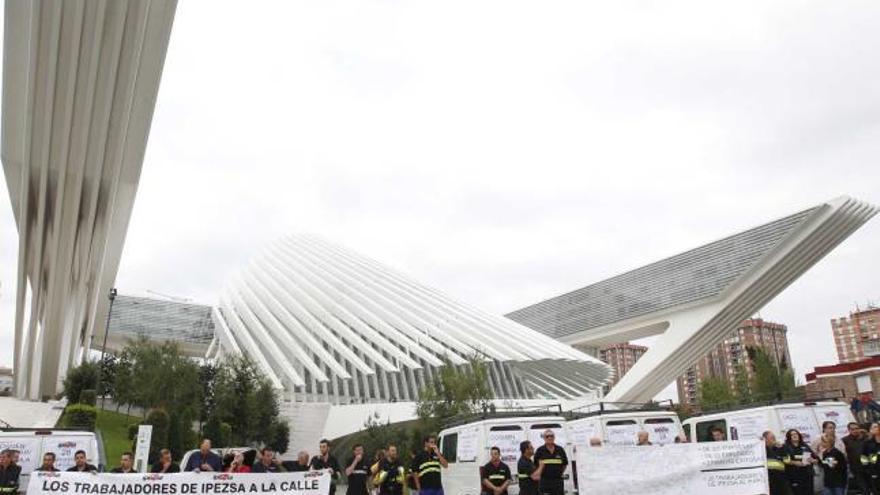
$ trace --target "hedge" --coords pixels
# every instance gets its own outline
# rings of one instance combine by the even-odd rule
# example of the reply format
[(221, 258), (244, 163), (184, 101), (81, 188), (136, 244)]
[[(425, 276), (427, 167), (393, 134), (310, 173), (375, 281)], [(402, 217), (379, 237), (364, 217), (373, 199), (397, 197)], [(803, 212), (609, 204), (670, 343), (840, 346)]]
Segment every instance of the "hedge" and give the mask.
[(97, 409), (92, 405), (78, 403), (67, 406), (64, 413), (64, 419), (63, 423), (66, 427), (79, 428), (90, 431), (94, 431), (97, 418)]

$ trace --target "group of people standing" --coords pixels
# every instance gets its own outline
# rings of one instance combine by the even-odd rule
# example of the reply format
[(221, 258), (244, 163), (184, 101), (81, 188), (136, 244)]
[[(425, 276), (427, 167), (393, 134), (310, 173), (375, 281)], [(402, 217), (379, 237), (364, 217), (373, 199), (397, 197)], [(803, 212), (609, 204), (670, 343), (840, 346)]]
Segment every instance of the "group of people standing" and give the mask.
[(880, 424), (873, 424), (867, 433), (859, 423), (848, 423), (848, 435), (837, 439), (835, 422), (827, 421), (822, 424), (822, 433), (812, 444), (808, 444), (800, 431), (792, 428), (786, 432), (784, 442), (780, 444), (772, 431), (763, 432), (766, 450), (770, 489), (770, 495), (812, 495), (820, 490), (825, 495), (844, 495), (853, 491), (867, 495), (880, 495)]

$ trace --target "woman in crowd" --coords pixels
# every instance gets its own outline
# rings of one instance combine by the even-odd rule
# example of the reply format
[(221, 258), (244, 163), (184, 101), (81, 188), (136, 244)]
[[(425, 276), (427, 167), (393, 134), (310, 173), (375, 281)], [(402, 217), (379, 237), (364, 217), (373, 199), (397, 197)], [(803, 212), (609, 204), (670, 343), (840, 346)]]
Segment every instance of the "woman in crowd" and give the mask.
[(814, 465), (818, 463), (818, 459), (812, 449), (803, 441), (803, 437), (797, 429), (791, 429), (786, 432), (786, 439), (783, 447), (785, 453), (784, 462), (786, 467), (785, 472), (791, 487), (793, 495), (814, 495)]
[(245, 457), (243, 452), (239, 452), (234, 454), (233, 458), (227, 471), (225, 472), (238, 473), (251, 473), (251, 467), (245, 464)]
[(821, 466), (824, 472), (824, 482), (823, 495), (845, 495), (847, 490), (848, 470), (847, 460), (845, 454), (836, 445), (834, 434), (823, 434), (819, 440), (817, 453), (821, 461)]

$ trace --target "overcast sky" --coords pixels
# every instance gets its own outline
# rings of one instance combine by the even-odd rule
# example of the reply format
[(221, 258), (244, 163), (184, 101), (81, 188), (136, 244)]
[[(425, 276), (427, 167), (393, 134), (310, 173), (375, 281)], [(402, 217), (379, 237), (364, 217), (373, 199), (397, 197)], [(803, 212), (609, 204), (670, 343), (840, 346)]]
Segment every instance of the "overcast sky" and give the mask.
[[(232, 2), (213, 0), (180, 0), (138, 194), (117, 283), (121, 293), (154, 291), (214, 304), (226, 277), (269, 241), (292, 231), (316, 232), (399, 269), (466, 302), (504, 313), (844, 194), (880, 204), (880, 4), (871, 1), (713, 2), (327, 1)], [(880, 219), (874, 219), (761, 311), (764, 318), (787, 324), (797, 372), (836, 361), (829, 320), (871, 300), (880, 302)], [(17, 236), (5, 185), (0, 190), (0, 291), (0, 363), (11, 363)]]

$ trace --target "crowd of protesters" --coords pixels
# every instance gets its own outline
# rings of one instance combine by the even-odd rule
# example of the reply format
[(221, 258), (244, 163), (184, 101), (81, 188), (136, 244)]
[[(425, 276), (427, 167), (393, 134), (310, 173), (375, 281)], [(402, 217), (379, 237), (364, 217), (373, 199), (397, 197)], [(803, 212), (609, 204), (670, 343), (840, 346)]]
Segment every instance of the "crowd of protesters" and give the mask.
[[(309, 471), (328, 471), (331, 476), (330, 495), (335, 495), (337, 480), (347, 479), (346, 495), (405, 495), (412, 489), (422, 495), (443, 495), (442, 472), (449, 464), (438, 448), (435, 436), (424, 437), (423, 450), (412, 456), (408, 462), (401, 458), (397, 446), (388, 445), (369, 458), (361, 444), (353, 446), (350, 457), (342, 466), (330, 452), (330, 441), (320, 440), (318, 454), (311, 457), (307, 451), (299, 451), (296, 460), (279, 461), (271, 448), (247, 449), (221, 456), (214, 452), (209, 438), (204, 440), (182, 467), (174, 462), (169, 449), (162, 449), (150, 469), (152, 473), (200, 472), (267, 473)], [(849, 423), (847, 436), (837, 438), (835, 422), (826, 421), (818, 438), (809, 444), (797, 429), (789, 429), (780, 443), (772, 431), (763, 432), (766, 450), (770, 495), (812, 495), (821, 491), (825, 495), (842, 495), (853, 492), (868, 495), (880, 495), (880, 424), (874, 423), (867, 432), (859, 423)], [(563, 481), (569, 462), (565, 449), (555, 444), (555, 432), (548, 430), (542, 433), (543, 444), (536, 448), (528, 441), (522, 442), (515, 471), (502, 461), (501, 449), (491, 446), (489, 463), (479, 467), (481, 495), (507, 495), (509, 484), (517, 478), (520, 495), (564, 495)], [(21, 472), (17, 450), (0, 450), (0, 495), (16, 493)], [(96, 472), (97, 468), (87, 462), (86, 451), (78, 450), (74, 456), (74, 463), (67, 472)], [(112, 473), (134, 473), (133, 454), (125, 451)], [(57, 471), (55, 453), (46, 452), (37, 471)], [(635, 440), (638, 446), (652, 446), (648, 432), (639, 431)], [(709, 432), (710, 441), (726, 441), (724, 429), (712, 428)], [(591, 438), (590, 447), (602, 447), (601, 439)], [(675, 443), (687, 442), (686, 437), (675, 437)]]

